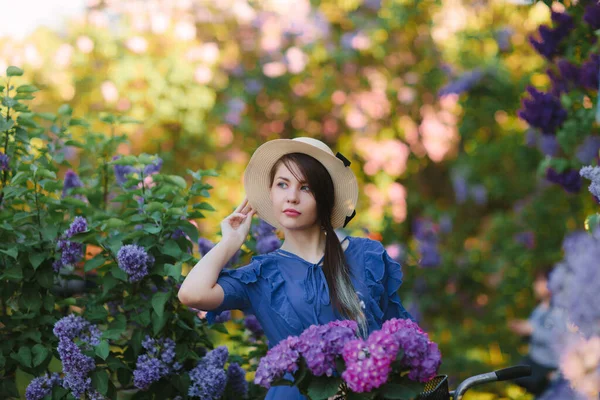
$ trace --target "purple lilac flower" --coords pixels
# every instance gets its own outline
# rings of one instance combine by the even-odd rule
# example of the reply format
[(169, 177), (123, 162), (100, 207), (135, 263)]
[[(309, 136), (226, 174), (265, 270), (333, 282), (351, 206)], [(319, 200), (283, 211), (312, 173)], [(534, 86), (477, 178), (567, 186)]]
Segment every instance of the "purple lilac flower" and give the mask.
[[(346, 369), (342, 374), (343, 379), (351, 390), (358, 393), (367, 392), (384, 384), (387, 380), (388, 376), (391, 371), (391, 363), (395, 357), (398, 349), (396, 340), (389, 334), (382, 333), (382, 338), (379, 338), (380, 333), (375, 336), (371, 344), (375, 349), (375, 353), (369, 353), (369, 343), (361, 339), (352, 340), (346, 343), (342, 351), (342, 355), (346, 365)], [(392, 357), (391, 353), (385, 354), (383, 349), (384, 345), (396, 350)], [(376, 343), (376, 339), (380, 341), (380, 344)]]
[(526, 231), (524, 232), (520, 232), (514, 235), (514, 239), (516, 243), (518, 243), (522, 245), (526, 248), (531, 250), (531, 249), (535, 248), (535, 236), (534, 232), (530, 231)]
[(144, 171), (144, 176), (147, 176), (160, 172), (161, 169), (163, 164), (163, 160), (159, 157), (156, 157), (152, 163), (148, 165), (145, 166)]
[(476, 184), (478, 185), (472, 185), (469, 190), (470, 194), (474, 201), (477, 205), (485, 205), (487, 202), (487, 190), (485, 186), (481, 184)]
[(219, 399), (223, 395), (227, 382), (227, 374), (223, 368), (228, 356), (228, 352), (226, 346), (220, 346), (206, 354), (190, 372), (191, 384), (187, 395), (194, 397), (199, 397), (202, 399)]
[(272, 226), (265, 221), (261, 219), (260, 218), (259, 222), (252, 227), (252, 232), (254, 237), (258, 239), (259, 238), (264, 236), (268, 236), (274, 234), (276, 230), (276, 228)]
[(600, 5), (594, 2), (594, 3), (587, 6), (585, 10), (583, 18), (586, 23), (594, 30), (600, 29)]
[(420, 259), (419, 264), (423, 267), (437, 267), (441, 262), (441, 258), (438, 247), (438, 239), (437, 226), (433, 222), (426, 219), (416, 219), (413, 225), (414, 236), (417, 241), (420, 255)]
[(9, 165), (10, 159), (7, 155), (1, 152), (0, 153), (0, 171), (7, 171), (10, 169)]
[(576, 148), (576, 156), (579, 161), (583, 164), (588, 164), (592, 162), (595, 158), (599, 157), (600, 145), (600, 136), (587, 136), (583, 143)]
[(555, 135), (550, 135), (542, 134), (539, 138), (538, 143), (538, 147), (541, 152), (546, 155), (550, 156), (554, 156), (558, 154), (560, 150), (560, 146)]
[[(128, 179), (128, 175), (139, 172), (132, 166), (128, 165), (122, 165), (114, 164), (114, 172), (117, 183), (122, 186), (126, 183)], [(112, 160), (116, 160), (120, 158), (120, 156), (114, 156)]]
[(82, 243), (74, 242), (67, 240), (74, 235), (88, 230), (87, 221), (84, 217), (77, 216), (69, 227), (64, 233), (62, 237), (57, 242), (57, 246), (61, 253), (61, 258), (53, 263), (54, 272), (58, 272), (63, 266), (70, 266), (75, 264), (83, 257), (84, 251), (84, 246)]
[(27, 387), (25, 395), (26, 400), (42, 400), (45, 396), (50, 395), (52, 390), (53, 386), (62, 384), (62, 381), (58, 373), (52, 373), (50, 376), (47, 372), (44, 376), (38, 377), (33, 379)]
[(522, 108), (518, 112), (518, 116), (525, 121), (531, 126), (540, 129), (543, 134), (555, 134), (557, 128), (561, 126), (567, 117), (567, 113), (558, 99), (550, 94), (537, 91), (534, 87), (529, 86), (527, 90), (531, 97), (530, 99), (523, 99), (522, 104)]
[(90, 346), (95, 346), (100, 344), (101, 333), (96, 325), (92, 324), (80, 316), (72, 314), (62, 318), (55, 323), (53, 330), (53, 334), (60, 340), (73, 340), (78, 339)]
[(572, 88), (572, 84), (564, 79), (561, 75), (557, 73), (549, 67), (546, 71), (551, 83), (551, 87), (550, 94), (558, 98), (564, 93), (566, 93)]
[(148, 269), (154, 262), (153, 257), (147, 253), (143, 247), (136, 245), (124, 245), (119, 251), (117, 255), (118, 263), (119, 267), (128, 274), (130, 282), (138, 282), (148, 274)]
[(264, 331), (258, 320), (255, 316), (250, 314), (245, 316), (244, 323), (245, 327), (252, 333), (253, 338), (257, 339), (264, 335)]
[(270, 388), (272, 382), (280, 378), (287, 372), (294, 373), (298, 368), (298, 364), (300, 356), (299, 352), (297, 348), (299, 341), (298, 337), (291, 336), (281, 341), (277, 345), (270, 349), (266, 356), (261, 359), (255, 375), (254, 383), (262, 386), (266, 388)]
[(462, 174), (458, 173), (454, 173), (451, 175), (451, 179), (456, 201), (459, 205), (465, 203), (468, 197), (468, 192), (469, 186), (466, 177)]
[(537, 40), (532, 37), (529, 38), (530, 43), (538, 53), (550, 60), (557, 54), (559, 44), (571, 31), (574, 27), (574, 23), (572, 17), (565, 13), (559, 13), (553, 11), (551, 15), (555, 28), (553, 29), (545, 25), (540, 26), (538, 31), (541, 40)]
[[(215, 245), (212, 241), (201, 237), (198, 241), (199, 251), (202, 256), (208, 253)], [(234, 265), (238, 262), (239, 258), (241, 255), (241, 250), (238, 250), (227, 263), (224, 267), (228, 268)]]
[(587, 89), (592, 90), (598, 90), (599, 84), (600, 57), (600, 54), (592, 54), (589, 59), (581, 66), (580, 73), (580, 82), (581, 86)]
[(214, 322), (217, 323), (223, 323), (229, 321), (231, 318), (231, 311), (227, 310), (219, 314), (220, 315), (215, 316)]
[(581, 177), (578, 172), (579, 171), (569, 169), (561, 173), (550, 167), (546, 172), (546, 177), (548, 181), (561, 185), (568, 193), (577, 193), (580, 191), (582, 183)]
[(580, 71), (578, 67), (572, 63), (567, 60), (561, 59), (557, 64), (558, 68), (563, 79), (576, 85), (580, 82)]
[[(72, 170), (70, 169), (65, 173), (63, 190), (62, 194), (62, 198), (65, 198), (69, 194), (70, 190), (74, 188), (83, 187), (83, 184), (80, 179), (78, 175)], [(77, 195), (80, 197), (82, 195)]]
[(229, 386), (233, 392), (243, 398), (247, 397), (249, 385), (246, 379), (246, 373), (242, 367), (236, 363), (231, 363), (227, 370), (227, 381)]
[(276, 250), (281, 247), (281, 241), (276, 235), (272, 234), (270, 235), (261, 237), (256, 244), (256, 249), (259, 254), (264, 254), (269, 253)]
[(480, 82), (486, 73), (480, 68), (477, 68), (470, 71), (466, 72), (461, 76), (457, 79), (449, 83), (438, 91), (438, 96), (445, 96), (451, 94), (460, 94), (468, 91)]
[(297, 348), (306, 362), (308, 369), (316, 376), (321, 376), (323, 375), (332, 376), (335, 366), (335, 359), (340, 353), (345, 343), (356, 338), (355, 331), (348, 327), (332, 325), (312, 325), (303, 332), (299, 337), (299, 342)]
[(175, 358), (175, 342), (169, 338), (153, 338), (147, 335), (142, 342), (142, 346), (147, 352), (139, 356), (136, 362), (136, 368), (134, 371), (134, 385), (140, 389), (145, 390), (153, 383), (158, 381), (162, 378), (179, 371), (182, 366), (179, 362), (174, 362)]
[(596, 197), (596, 199), (600, 200), (600, 167), (596, 166), (597, 167), (585, 166), (580, 171), (580, 175), (585, 178), (592, 181), (592, 182), (588, 188), (591, 194)]
[(505, 52), (509, 51), (511, 47), (511, 43), (510, 39), (514, 33), (513, 29), (509, 27), (505, 27), (497, 31), (495, 35), (495, 39), (499, 49), (501, 52)]
[(95, 364), (94, 359), (83, 354), (80, 349), (72, 340), (65, 339), (60, 341), (57, 350), (62, 364), (64, 376), (63, 381), (63, 387), (71, 391), (75, 398), (79, 398), (88, 391), (92, 391), (91, 380), (89, 373), (95, 369)]

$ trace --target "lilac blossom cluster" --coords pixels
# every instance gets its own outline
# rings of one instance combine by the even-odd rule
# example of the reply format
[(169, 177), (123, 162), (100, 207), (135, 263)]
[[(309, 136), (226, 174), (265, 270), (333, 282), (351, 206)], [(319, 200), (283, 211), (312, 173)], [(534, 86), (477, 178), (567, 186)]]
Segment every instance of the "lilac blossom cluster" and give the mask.
[(226, 310), (215, 316), (214, 321), (216, 323), (223, 323), (229, 321), (231, 318), (231, 311), (227, 310)]
[(130, 282), (137, 282), (144, 278), (148, 274), (148, 270), (153, 264), (155, 260), (152, 255), (148, 254), (143, 247), (136, 245), (125, 245), (118, 251), (117, 258), (119, 268), (126, 272), (128, 274)]
[(483, 205), (487, 203), (488, 196), (486, 187), (481, 184), (470, 184), (467, 179), (467, 174), (462, 171), (454, 170), (451, 175), (451, 179), (456, 201), (459, 204), (464, 204), (468, 199), (472, 199), (477, 205)]
[(244, 317), (244, 325), (247, 330), (251, 332), (251, 339), (257, 340), (264, 335), (264, 331), (258, 320), (255, 315), (249, 314)]
[(64, 375), (62, 383), (64, 388), (70, 390), (75, 398), (79, 398), (85, 394), (88, 397), (94, 399), (101, 399), (104, 397), (91, 387), (91, 377), (89, 377), (90, 372), (95, 369), (95, 363), (93, 358), (85, 355), (75, 341), (83, 342), (83, 347), (88, 349), (99, 344), (101, 334), (97, 327), (81, 317), (73, 315), (69, 315), (56, 322), (53, 331), (54, 335), (60, 340), (57, 349), (62, 365)]
[(0, 171), (7, 171), (10, 169), (9, 165), (10, 159), (7, 155), (1, 152), (0, 153)]
[(142, 342), (142, 346), (147, 352), (139, 356), (136, 363), (136, 368), (133, 373), (134, 377), (134, 385), (140, 389), (145, 390), (153, 383), (164, 377), (181, 370), (182, 366), (180, 363), (175, 361), (175, 342), (169, 338), (159, 338), (157, 339), (146, 336)]
[(281, 247), (281, 240), (277, 237), (275, 228), (263, 220), (261, 219), (258, 224), (254, 225), (252, 228), (252, 233), (256, 240), (256, 249), (257, 253), (262, 254), (269, 253), (276, 250)]
[[(79, 188), (84, 186), (82, 182), (77, 173), (70, 169), (65, 173), (62, 195), (62, 198), (68, 197), (72, 189)], [(86, 200), (85, 196), (80, 194), (76, 194), (78, 195), (72, 196), (84, 201)]]
[(437, 267), (441, 262), (441, 256), (438, 247), (438, 226), (431, 221), (426, 219), (421, 218), (416, 220), (413, 225), (413, 233), (418, 245), (420, 256), (421, 257), (419, 263), (422, 267)]
[(195, 368), (190, 371), (191, 384), (188, 391), (188, 395), (192, 397), (199, 397), (204, 400), (215, 400), (221, 398), (228, 385), (232, 392), (242, 397), (246, 397), (248, 392), (248, 383), (245, 378), (246, 373), (237, 363), (231, 363), (226, 372), (224, 369), (229, 354), (226, 346), (220, 346), (209, 352), (199, 361)]
[(460, 94), (468, 91), (478, 84), (482, 80), (485, 75), (484, 70), (477, 68), (470, 71), (465, 72), (464, 74), (455, 80), (449, 83), (440, 89), (437, 95), (441, 97), (451, 94)]
[[(128, 179), (130, 174), (140, 174), (143, 172), (144, 177), (160, 172), (163, 164), (163, 160), (159, 157), (155, 157), (157, 158), (150, 164), (145, 166), (143, 170), (136, 169), (135, 167), (128, 165), (122, 165), (114, 164), (114, 172), (117, 183), (121, 186), (124, 186)], [(119, 156), (114, 156), (112, 161), (117, 160), (121, 157)]]
[(550, 60), (558, 53), (560, 42), (567, 37), (574, 27), (574, 22), (572, 17), (565, 13), (561, 13), (552, 11), (551, 17), (554, 27), (554, 28), (544, 25), (540, 26), (538, 33), (539, 35), (539, 40), (532, 37), (529, 38), (530, 43), (538, 53)]
[(53, 263), (53, 268), (55, 272), (59, 272), (60, 269), (65, 266), (71, 266), (78, 262), (83, 257), (84, 251), (84, 244), (67, 240), (73, 236), (73, 235), (84, 232), (88, 229), (87, 220), (83, 217), (77, 216), (59, 240), (57, 242), (57, 247), (61, 254), (61, 257)]
[(540, 130), (543, 135), (554, 135), (556, 131), (563, 123), (567, 117), (567, 112), (562, 106), (558, 98), (549, 93), (544, 93), (537, 90), (533, 87), (529, 86), (527, 90), (531, 97), (522, 101), (522, 107), (518, 112), (518, 116), (525, 121), (531, 126)]
[(573, 169), (568, 169), (564, 171), (559, 172), (550, 166), (546, 171), (546, 179), (551, 182), (562, 186), (565, 191), (569, 193), (578, 193), (581, 189), (582, 184), (582, 180), (580, 175), (578, 171)]
[(591, 181), (591, 183), (588, 189), (598, 202), (600, 202), (600, 167), (596, 166), (597, 167), (587, 166), (580, 169), (580, 175), (585, 178)]
[(62, 385), (62, 380), (57, 372), (50, 374), (46, 374), (40, 377), (34, 378), (27, 387), (25, 394), (26, 400), (41, 400), (48, 395), (50, 395), (53, 387), (57, 385)]

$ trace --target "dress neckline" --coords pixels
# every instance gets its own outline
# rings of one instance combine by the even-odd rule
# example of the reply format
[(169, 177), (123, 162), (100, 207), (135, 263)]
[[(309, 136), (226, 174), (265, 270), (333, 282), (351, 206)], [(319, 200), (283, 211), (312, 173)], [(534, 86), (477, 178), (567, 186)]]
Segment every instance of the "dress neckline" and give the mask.
[[(319, 265), (323, 262), (324, 258), (324, 254), (321, 258), (317, 263), (313, 263), (301, 257), (296, 254), (280, 248), (280, 249), (275, 250), (275, 253), (279, 253), (282, 255), (290, 257), (295, 258), (302, 261), (307, 264), (309, 264), (315, 266)], [(347, 249), (343, 250), (344, 254), (350, 249), (352, 242), (350, 238), (350, 236), (346, 236), (340, 243), (341, 245), (344, 241), (348, 240), (348, 244)]]

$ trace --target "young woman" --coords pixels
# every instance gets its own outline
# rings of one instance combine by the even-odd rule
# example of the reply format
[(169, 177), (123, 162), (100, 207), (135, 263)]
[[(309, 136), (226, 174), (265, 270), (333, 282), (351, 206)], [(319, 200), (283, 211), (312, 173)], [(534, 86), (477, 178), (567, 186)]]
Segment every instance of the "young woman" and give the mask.
[[(179, 291), (179, 298), (185, 305), (210, 312), (213, 316), (225, 310), (238, 309), (255, 315), (260, 322), (271, 347), (291, 335), (298, 335), (312, 324), (324, 324), (335, 319), (351, 319), (356, 321), (363, 336), (374, 330), (380, 329), (383, 322), (391, 318), (411, 318), (402, 305), (397, 291), (402, 282), (401, 266), (391, 259), (380, 242), (356, 237), (346, 237), (340, 242), (334, 230), (346, 225), (354, 215), (358, 194), (357, 180), (349, 167), (350, 162), (340, 154), (335, 155), (327, 145), (316, 139), (302, 137), (294, 139), (281, 139), (269, 141), (258, 148), (253, 155), (244, 173), (244, 184), (247, 197), (234, 212), (221, 222), (222, 240), (200, 260), (187, 276)], [(222, 269), (227, 262), (243, 244), (249, 231), (252, 218), (255, 214), (281, 231), (285, 238), (281, 248), (270, 253), (253, 257), (249, 265), (236, 269)], [(266, 399), (305, 399), (295, 387), (278, 386), (270, 389)]]

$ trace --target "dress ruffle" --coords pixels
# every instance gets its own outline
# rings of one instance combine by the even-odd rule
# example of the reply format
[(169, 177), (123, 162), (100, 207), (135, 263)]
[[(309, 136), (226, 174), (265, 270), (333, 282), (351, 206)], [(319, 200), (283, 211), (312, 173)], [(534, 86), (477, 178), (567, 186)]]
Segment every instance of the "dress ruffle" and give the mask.
[(369, 240), (364, 250), (364, 258), (366, 282), (370, 292), (370, 299), (369, 304), (371, 308), (371, 313), (376, 319), (377, 325), (381, 325), (383, 318), (388, 307), (388, 302), (394, 303), (405, 313), (397, 292), (403, 281), (403, 275), (400, 264), (390, 257), (381, 243), (377, 241)]

